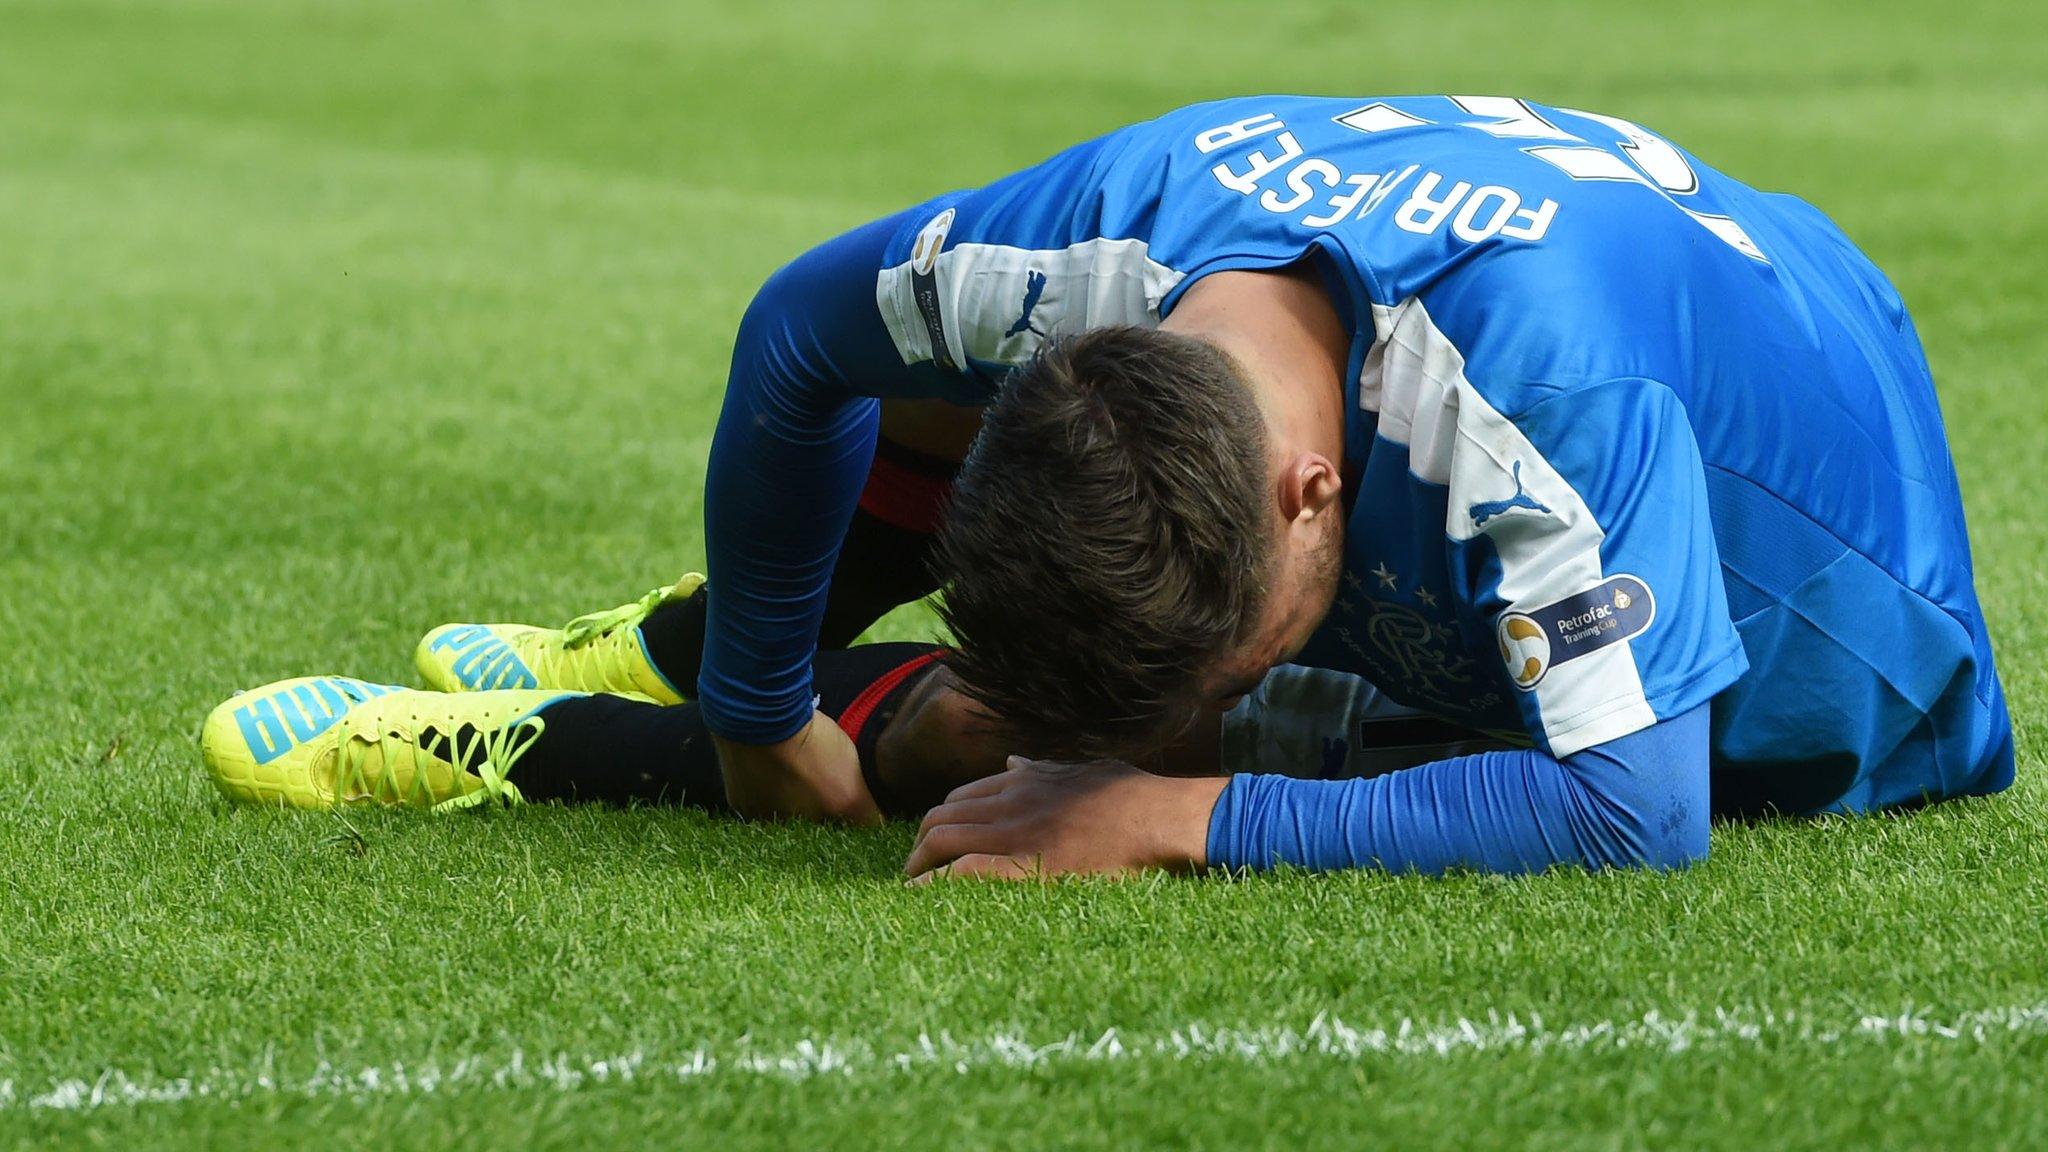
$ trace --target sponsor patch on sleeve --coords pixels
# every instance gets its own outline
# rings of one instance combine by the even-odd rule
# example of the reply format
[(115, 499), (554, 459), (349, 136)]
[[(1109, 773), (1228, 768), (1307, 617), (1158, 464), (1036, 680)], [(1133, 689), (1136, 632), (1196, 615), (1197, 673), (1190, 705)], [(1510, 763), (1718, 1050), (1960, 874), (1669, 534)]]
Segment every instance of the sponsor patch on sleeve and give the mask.
[(947, 343), (935, 273), (938, 258), (955, 217), (955, 209), (948, 208), (924, 227), (913, 245), (911, 264), (913, 298), (925, 325), (932, 347), (932, 358), (941, 369), (954, 372), (959, 371)]
[(1498, 643), (1511, 680), (1521, 690), (1533, 690), (1553, 666), (1644, 633), (1655, 619), (1655, 600), (1647, 584), (1633, 576), (1617, 575), (1586, 591), (1534, 610), (1504, 612), (1496, 625)]

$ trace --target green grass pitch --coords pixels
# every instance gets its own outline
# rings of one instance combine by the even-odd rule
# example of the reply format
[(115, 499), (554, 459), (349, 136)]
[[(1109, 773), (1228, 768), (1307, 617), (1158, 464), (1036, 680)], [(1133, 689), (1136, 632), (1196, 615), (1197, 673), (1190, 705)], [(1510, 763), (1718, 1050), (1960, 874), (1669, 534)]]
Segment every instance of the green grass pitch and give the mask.
[[(0, 0), (0, 1024), (0, 1142), (25, 1146), (698, 1147), (1891, 1148), (2048, 1146), (2048, 674), (2048, 400), (2048, 89), (2040, 84), (2048, 11), (2027, 3), (1427, 4), (811, 4)], [(1740, 178), (1821, 204), (1896, 278), (1931, 349), (1973, 523), (1981, 583), (2020, 733), (2020, 784), (2006, 796), (1902, 818), (1716, 828), (1711, 861), (1685, 874), (1419, 880), (1372, 875), (903, 889), (895, 875), (911, 834), (724, 825), (687, 813), (533, 809), (463, 819), (230, 811), (201, 779), (194, 740), (204, 711), (235, 688), (314, 671), (407, 681), (413, 638), (448, 618), (558, 619), (618, 602), (701, 562), (698, 488), (735, 320), (761, 278), (808, 243), (942, 189), (981, 182), (1094, 133), (1193, 100), (1257, 90), (1510, 92), (1640, 119)], [(932, 627), (913, 611), (880, 626), (897, 637)]]

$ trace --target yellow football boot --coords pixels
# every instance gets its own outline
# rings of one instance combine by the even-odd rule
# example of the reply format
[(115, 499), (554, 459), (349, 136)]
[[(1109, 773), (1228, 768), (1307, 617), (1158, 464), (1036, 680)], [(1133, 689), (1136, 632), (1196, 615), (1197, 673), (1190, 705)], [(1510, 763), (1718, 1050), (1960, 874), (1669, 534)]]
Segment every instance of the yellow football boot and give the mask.
[(212, 780), (231, 801), (318, 810), (343, 805), (408, 806), (448, 811), (490, 802), (517, 803), (523, 799), (506, 775), (546, 727), (538, 711), (549, 703), (580, 694), (557, 691), (513, 690), (457, 694), (428, 692), (340, 677), (310, 677), (283, 681), (236, 695), (212, 711), (201, 732), (202, 757)]
[(667, 705), (681, 704), (687, 697), (651, 663), (640, 627), (649, 614), (665, 603), (690, 599), (705, 584), (704, 576), (691, 572), (672, 585), (652, 590), (633, 603), (579, 617), (560, 629), (514, 624), (445, 624), (428, 633), (415, 648), (415, 664), (428, 685), (443, 692), (470, 692), (500, 689), (551, 689), (623, 695)]

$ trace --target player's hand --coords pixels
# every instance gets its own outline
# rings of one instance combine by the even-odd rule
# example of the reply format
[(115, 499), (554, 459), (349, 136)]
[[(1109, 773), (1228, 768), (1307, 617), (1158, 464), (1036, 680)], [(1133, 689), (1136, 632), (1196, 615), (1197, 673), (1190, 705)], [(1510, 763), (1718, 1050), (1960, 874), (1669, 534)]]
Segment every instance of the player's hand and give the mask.
[(1170, 778), (1152, 775), (1120, 762), (1059, 763), (1012, 757), (1007, 771), (961, 786), (925, 817), (904, 871), (915, 885), (948, 876), (978, 876), (1027, 880), (1062, 874), (1121, 873), (1156, 867), (1185, 872), (1205, 866), (1208, 822), (1226, 780)]
[(775, 745), (742, 745), (714, 737), (728, 799), (738, 814), (749, 819), (799, 819), (830, 822), (871, 824), (881, 822), (882, 816), (866, 785), (854, 743), (829, 717), (815, 711), (809, 724), (792, 738)]

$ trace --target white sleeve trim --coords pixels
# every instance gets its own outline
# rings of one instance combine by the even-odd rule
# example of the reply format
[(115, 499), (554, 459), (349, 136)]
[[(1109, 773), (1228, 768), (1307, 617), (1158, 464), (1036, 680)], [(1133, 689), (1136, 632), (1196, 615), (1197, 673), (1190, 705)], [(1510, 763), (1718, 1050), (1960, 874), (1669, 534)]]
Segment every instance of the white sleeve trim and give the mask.
[[(1363, 364), (1359, 393), (1360, 408), (1377, 414), (1379, 436), (1408, 447), (1410, 471), (1419, 479), (1448, 488), (1445, 533), (1450, 541), (1491, 540), (1501, 564), (1499, 595), (1511, 611), (1532, 611), (1598, 587), (1606, 578), (1601, 552), (1606, 533), (1583, 498), (1512, 421), (1492, 406), (1467, 377), (1465, 355), (1436, 324), (1419, 297), (1392, 306), (1374, 305), (1375, 341)], [(1656, 723), (1628, 640), (1555, 665), (1532, 687), (1545, 741), (1559, 757)]]
[(1640, 699), (1623, 698), (1568, 719), (1562, 726), (1545, 723), (1551, 756), (1561, 760), (1575, 753), (1648, 728), (1657, 723), (1657, 717), (1649, 705)]
[[(1095, 238), (1057, 249), (1030, 249), (998, 244), (961, 242), (936, 254), (930, 269), (936, 288), (936, 305), (949, 354), (961, 366), (973, 362), (1015, 365), (1027, 361), (1049, 338), (1112, 325), (1158, 326), (1161, 304), (1184, 275), (1151, 258), (1146, 240)], [(914, 291), (915, 259), (879, 271), (876, 288), (878, 305), (895, 346), (906, 365), (935, 359), (930, 331), (918, 309)]]

